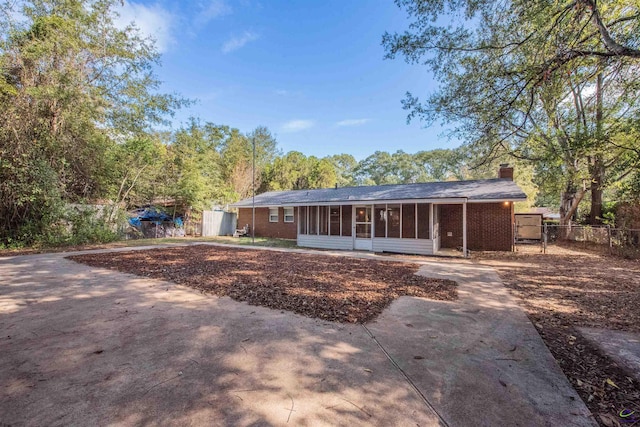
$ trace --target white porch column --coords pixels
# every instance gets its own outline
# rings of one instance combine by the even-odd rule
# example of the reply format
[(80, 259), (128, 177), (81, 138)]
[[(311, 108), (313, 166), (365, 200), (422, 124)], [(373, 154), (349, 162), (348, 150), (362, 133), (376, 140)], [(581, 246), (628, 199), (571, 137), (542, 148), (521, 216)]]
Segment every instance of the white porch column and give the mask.
[(430, 202), (429, 207), (429, 235), (431, 240), (435, 240), (434, 231), (434, 204)]
[(462, 223), (463, 228), (463, 253), (465, 258), (468, 257), (467, 248), (467, 201), (465, 200), (462, 207), (463, 211), (463, 220), (462, 218), (463, 224)]

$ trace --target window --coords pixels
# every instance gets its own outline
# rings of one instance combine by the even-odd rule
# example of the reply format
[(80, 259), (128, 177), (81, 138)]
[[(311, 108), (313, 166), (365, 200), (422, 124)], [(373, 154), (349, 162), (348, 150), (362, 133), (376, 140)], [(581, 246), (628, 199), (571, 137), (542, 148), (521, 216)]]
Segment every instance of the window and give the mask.
[(273, 222), (277, 223), (278, 221), (278, 209), (277, 207), (275, 208), (269, 208), (269, 222)]
[(284, 222), (287, 223), (293, 223), (294, 221), (294, 208), (292, 207), (285, 207), (284, 210)]

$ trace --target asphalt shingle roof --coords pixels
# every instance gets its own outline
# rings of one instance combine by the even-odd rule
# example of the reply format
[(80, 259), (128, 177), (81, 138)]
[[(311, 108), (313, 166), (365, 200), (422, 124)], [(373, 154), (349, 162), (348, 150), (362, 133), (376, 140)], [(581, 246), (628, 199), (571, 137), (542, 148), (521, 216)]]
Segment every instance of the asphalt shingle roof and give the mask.
[[(470, 201), (497, 200), (526, 200), (526, 196), (517, 184), (507, 179), (488, 179), (480, 180), (436, 182), (370, 186), (348, 187), (308, 190), (275, 191), (263, 193), (255, 196), (255, 206), (306, 205), (316, 203), (369, 202), (395, 200), (466, 198)], [(252, 207), (252, 198), (248, 198), (231, 205), (235, 207)]]

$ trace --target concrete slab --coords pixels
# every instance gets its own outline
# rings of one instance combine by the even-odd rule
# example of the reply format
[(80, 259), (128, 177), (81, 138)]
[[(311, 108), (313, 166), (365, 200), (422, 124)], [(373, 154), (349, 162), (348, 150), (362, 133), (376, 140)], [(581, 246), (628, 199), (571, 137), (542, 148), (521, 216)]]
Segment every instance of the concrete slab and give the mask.
[(594, 328), (578, 328), (579, 332), (588, 340), (611, 358), (621, 367), (627, 371), (640, 382), (640, 334), (636, 333)]
[[(0, 259), (0, 401), (0, 424), (21, 425), (161, 424), (264, 425), (452, 425), (584, 426), (596, 424), (554, 361), (529, 321), (491, 270), (463, 261), (422, 262), (422, 274), (458, 280), (460, 301), (448, 304), (403, 296), (374, 322), (365, 326), (335, 324), (201, 294), (187, 287), (75, 264), (62, 257), (70, 254), (50, 254)], [(393, 258), (357, 253), (358, 257), (397, 261)]]
[(79, 265), (56, 255), (39, 255), (0, 261), (0, 424), (33, 426), (50, 425), (268, 425), (438, 425), (438, 419), (360, 326), (335, 324), (201, 294), (177, 285)]
[(449, 425), (495, 426), (499, 425), (538, 426), (596, 426), (590, 413), (568, 381), (531, 323), (491, 269), (467, 264), (424, 262), (419, 273), (426, 276), (458, 280), (460, 300), (454, 303), (429, 301), (417, 298), (403, 297), (395, 301), (386, 311), (367, 327), (378, 341)]

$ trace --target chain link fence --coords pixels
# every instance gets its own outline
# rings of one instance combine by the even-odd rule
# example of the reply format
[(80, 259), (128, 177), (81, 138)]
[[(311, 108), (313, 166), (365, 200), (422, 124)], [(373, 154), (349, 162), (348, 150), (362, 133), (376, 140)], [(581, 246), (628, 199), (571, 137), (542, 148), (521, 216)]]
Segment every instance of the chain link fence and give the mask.
[(627, 257), (640, 257), (640, 229), (617, 228), (604, 225), (600, 226), (545, 224), (541, 225), (514, 225), (514, 248), (517, 252), (519, 245), (540, 245), (541, 251), (546, 252), (547, 246), (551, 244), (561, 244), (565, 243), (578, 244), (588, 247)]

